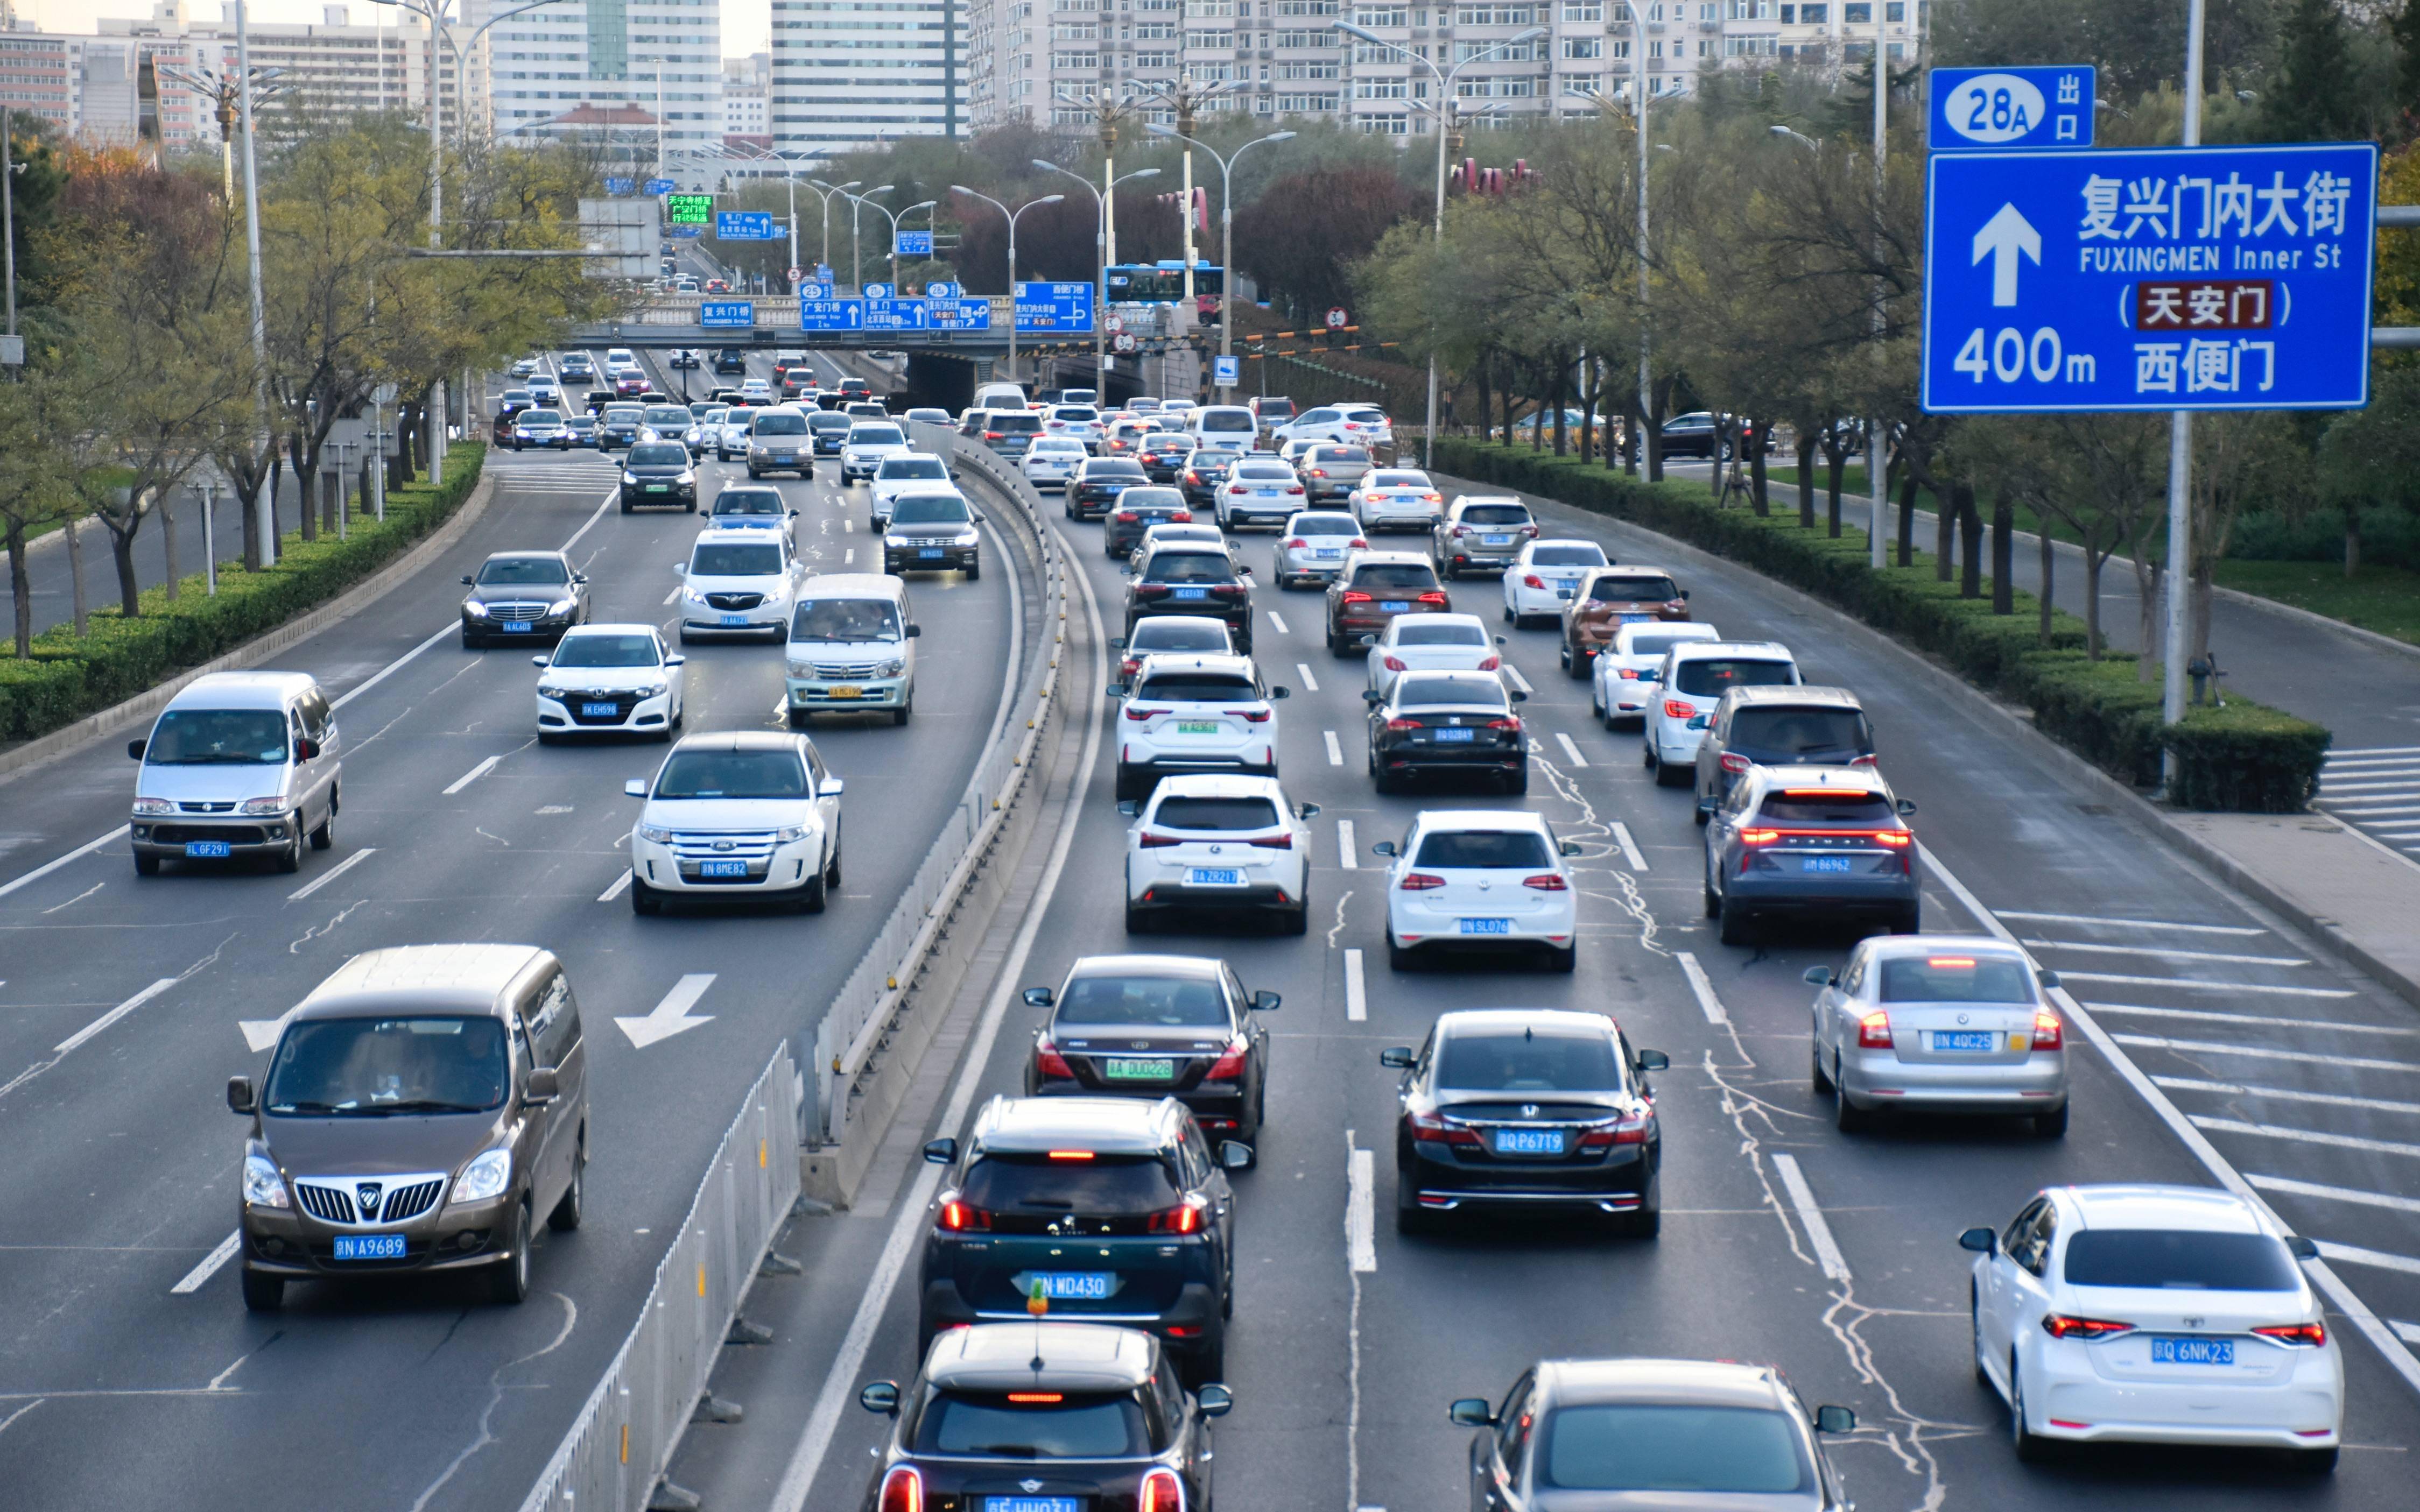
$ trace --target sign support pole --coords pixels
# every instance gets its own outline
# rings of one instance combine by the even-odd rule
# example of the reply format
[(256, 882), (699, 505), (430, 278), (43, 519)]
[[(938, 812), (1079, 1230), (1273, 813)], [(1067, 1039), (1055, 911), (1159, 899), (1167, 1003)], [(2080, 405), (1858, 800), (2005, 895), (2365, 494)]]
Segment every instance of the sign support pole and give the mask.
[[(2188, 409), (2172, 412), (2168, 491), (2167, 542), (2163, 577), (2165, 589), (2165, 621), (2163, 702), (2163, 721), (2173, 726), (2185, 717), (2191, 534), (2190, 496), (2192, 455), (2192, 413)], [(2182, 144), (2188, 147), (2200, 146), (2205, 0), (2190, 0), (2183, 94)], [(2162, 781), (2156, 797), (2167, 798), (2180, 766), (2173, 747), (2164, 747)]]
[[(1888, 424), (1879, 415), (1869, 422), (1868, 456), (1871, 500), (1869, 529), (1869, 568), (1880, 572), (1885, 565)], [(1887, 98), (1889, 76), (1884, 9), (1875, 9), (1873, 129), (1873, 161), (1878, 239), (1886, 185), (1885, 169)], [(1884, 331), (1883, 282), (1878, 279), (1871, 326), (1874, 338), (1878, 345)]]

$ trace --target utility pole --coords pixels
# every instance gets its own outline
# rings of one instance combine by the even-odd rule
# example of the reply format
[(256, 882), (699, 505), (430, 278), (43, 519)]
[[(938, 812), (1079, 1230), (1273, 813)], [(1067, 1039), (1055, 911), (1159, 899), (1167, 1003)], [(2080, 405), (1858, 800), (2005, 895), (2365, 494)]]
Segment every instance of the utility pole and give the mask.
[[(229, 0), (237, 21), (239, 114), (242, 143), (251, 338), (256, 366), (256, 416), (265, 438), (271, 436), (260, 234), (253, 85), (249, 57), (248, 6), (244, 0)], [(261, 566), (274, 565), (278, 555), (273, 473), (271, 485), (258, 490), (256, 509), (260, 517)]]
[[(2192, 460), (2192, 415), (2190, 410), (2172, 411), (2166, 552), (2162, 575), (2165, 592), (2165, 609), (2163, 718), (2167, 725), (2180, 722), (2186, 712), (2189, 615), (2188, 586), (2191, 543), (2190, 489)], [(2205, 0), (2190, 0), (2183, 94), (2182, 146), (2190, 147), (2200, 146)], [(2160, 797), (2167, 795), (2178, 774), (2178, 761), (2172, 747), (2164, 747)]]
[[(1881, 250), (1881, 231), (1885, 186), (1886, 119), (1889, 79), (1885, 29), (1886, 6), (1873, 7), (1874, 28), (1873, 167), (1878, 262)], [(1879, 416), (1869, 422), (1868, 455), (1871, 501), (1869, 530), (1869, 568), (1879, 571), (1885, 566), (1887, 469), (1887, 427)], [(1885, 322), (1882, 301), (1886, 287), (1878, 275), (1871, 327), (1877, 347), (1881, 342)]]

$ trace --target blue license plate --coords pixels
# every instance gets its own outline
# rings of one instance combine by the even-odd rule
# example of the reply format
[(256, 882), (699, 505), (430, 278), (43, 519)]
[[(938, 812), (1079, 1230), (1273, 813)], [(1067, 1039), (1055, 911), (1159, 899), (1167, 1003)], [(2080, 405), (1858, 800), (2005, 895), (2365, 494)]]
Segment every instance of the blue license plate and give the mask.
[(1262, 499), (1276, 499), (1280, 496), (1277, 490), (1273, 488), (1255, 489), (1255, 497)]
[(1339, 560), (1343, 553), (1342, 548), (1314, 548), (1313, 557), (1318, 560)]
[(1192, 868), (1187, 871), (1187, 885), (1199, 887), (1207, 886), (1231, 887), (1241, 886), (1243, 882), (1242, 872), (1235, 869)]
[(1620, 624), (1630, 624), (1652, 623), (1656, 617), (1651, 613), (1625, 613), (1619, 615)]
[(1115, 1277), (1110, 1273), (1040, 1273), (1033, 1279), (1040, 1284), (1046, 1297), (1054, 1300), (1107, 1300), (1111, 1294)]
[(1511, 538), (1510, 534), (1484, 534), (1481, 538), (1483, 544), (1491, 546), (1502, 546), (1510, 543)]
[(2195, 1337), (2154, 1336), (2149, 1339), (2151, 1364), (2160, 1365), (2230, 1366), (2235, 1364), (2235, 1343), (2232, 1339)]
[(1998, 1035), (1992, 1031), (1935, 1031), (1931, 1036), (1931, 1048), (1938, 1052), (1989, 1052), (1998, 1048)]
[(526, 622), (503, 622), (500, 627), (506, 633), (529, 633), (533, 628), (533, 624)]
[(1851, 858), (1844, 856), (1806, 856), (1801, 858), (1801, 872), (1826, 874), (1846, 874), (1852, 870)]
[(773, 460), (781, 462), (790, 462), (795, 460), (795, 454), (788, 452), (773, 453)]
[(1383, 612), (1397, 613), (1407, 612), (1410, 608), (1409, 601), (1380, 601), (1379, 608)]
[(1508, 935), (1512, 929), (1512, 920), (1508, 918), (1466, 918), (1459, 919), (1459, 933), (1467, 935)]
[(744, 860), (733, 859), (712, 859), (700, 862), (699, 874), (705, 877), (741, 877), (748, 874), (748, 865)]
[(1494, 1148), (1497, 1154), (1539, 1155), (1559, 1156), (1565, 1152), (1565, 1132), (1560, 1130), (1500, 1129), (1494, 1132)]
[(1172, 597), (1179, 600), (1193, 601), (1207, 599), (1209, 592), (1206, 588), (1195, 587), (1180, 587), (1173, 590)]
[(621, 712), (619, 703), (610, 702), (585, 702), (581, 706), (581, 715), (585, 717), (618, 717)]
[(721, 627), (743, 628), (749, 626), (749, 620), (744, 614), (725, 614), (720, 617)]
[(352, 1236), (338, 1236), (334, 1241), (333, 1257), (337, 1260), (399, 1259), (406, 1257), (405, 1237), (397, 1233)]
[(983, 1498), (982, 1512), (1081, 1512), (1081, 1498), (1072, 1497), (1016, 1495), (1009, 1496), (993, 1495)]
[(945, 548), (923, 548), (919, 550), (919, 558), (924, 560), (934, 560), (943, 558), (946, 554)]
[(224, 841), (189, 841), (184, 847), (184, 853), (188, 857), (200, 858), (225, 858), (231, 855), (230, 842)]
[(1439, 743), (1472, 743), (1475, 739), (1476, 732), (1469, 729), (1448, 728), (1435, 730), (1431, 733), (1433, 740)]

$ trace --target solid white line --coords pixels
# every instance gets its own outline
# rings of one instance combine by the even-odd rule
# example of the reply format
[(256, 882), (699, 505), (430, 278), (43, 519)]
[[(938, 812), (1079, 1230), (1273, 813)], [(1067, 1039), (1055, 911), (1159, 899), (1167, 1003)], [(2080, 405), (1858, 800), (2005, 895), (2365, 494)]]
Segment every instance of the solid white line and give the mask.
[(299, 901), (306, 898), (336, 879), (370, 856), (376, 854), (377, 847), (365, 847), (355, 852), (304, 886), (288, 894), (288, 901)]
[(2273, 1049), (2227, 1042), (2122, 1034), (2109, 1037), (2118, 1043), (2140, 1047), (2202, 1054), (2222, 1054), (2353, 1069), (2402, 1072), (2420, 1072), (2420, 1064), (2376, 1058), (2358, 1057)]
[(2198, 1021), (2267, 1026), (2304, 1030), (2324, 1030), (2350, 1033), (2404, 1036), (2420, 1035), (2420, 1029), (2391, 1026), (2366, 1026), (2336, 1021), (2311, 1021), (2288, 1017), (2243, 1014), (2213, 1011), (2195, 1011), (2140, 1005), (2094, 1002), (2088, 1006), (2097, 1013), (2134, 1014)]
[(176, 984), (178, 979), (169, 978), (160, 980), (95, 1020), (54, 1047), (54, 1054), (62, 1056), (72, 1051), (119, 1020), (146, 1002)]
[(458, 633), (458, 621), (438, 630), (372, 675), (331, 702), (332, 709), (341, 709), (438, 644)]
[(1556, 732), (1554, 737), (1561, 748), (1567, 758), (1575, 766), (1585, 767), (1590, 764), (1567, 733)]
[(2398, 1320), (2391, 1321), (2389, 1325), (2399, 1337), (2410, 1343), (2420, 1344), (2420, 1325)]
[(1728, 1026), (1730, 1022), (1727, 1011), (1714, 991), (1710, 980), (1693, 952), (1675, 952), (1675, 958), (1683, 970), (1708, 1023), (1718, 1026)]
[(1511, 682), (1516, 690), (1528, 694), (1533, 694), (1535, 690), (1516, 666), (1507, 660), (1502, 665), (1503, 673)]
[(1367, 1017), (1366, 991), (1363, 950), (1357, 949), (1346, 949), (1343, 953), (1343, 963), (1347, 1022), (1365, 1022)]
[(1316, 693), (1319, 689), (1319, 686), (1313, 673), (1307, 664), (1297, 662), (1297, 670), (1306, 692)]
[(1342, 766), (1343, 758), (1337, 733), (1333, 731), (1324, 731), (1323, 734), (1328, 764), (1333, 766)]
[(2294, 967), (2310, 964), (2305, 959), (2257, 955), (2205, 952), (2164, 948), (2134, 947), (2075, 941), (2025, 938), (2019, 942), (2030, 949), (2062, 949), (2171, 960), (2213, 962), (2228, 964), (2269, 964)]
[(614, 882), (599, 895), (597, 901), (600, 903), (609, 903), (620, 897), (633, 883), (635, 872), (626, 870), (619, 874)]
[(2403, 1196), (2303, 1181), (2290, 1179), (2246, 1173), (2246, 1180), (2254, 1186), (2267, 1191), (2420, 1213), (2420, 1200)]
[(1338, 821), (1338, 847), (1341, 868), (1350, 870), (1358, 868), (1355, 821), (1346, 819)]
[(235, 1255), (240, 1243), (240, 1229), (228, 1234), (211, 1252), (172, 1287), (172, 1294), (190, 1294), (195, 1291)]
[(1353, 1134), (1348, 1130), (1348, 1197), (1344, 1225), (1349, 1271), (1358, 1273), (1373, 1273), (1376, 1268), (1374, 1245), (1374, 1158), (1372, 1150), (1351, 1148)]
[(2359, 1097), (2347, 1094), (2322, 1093), (2180, 1077), (2154, 1076), (2150, 1079), (2161, 1088), (2193, 1091), (2204, 1091), (2234, 1096), (2248, 1096), (2395, 1113), (2420, 1115), (2420, 1103)]
[(1291, 633), (1281, 615), (1271, 609), (1268, 614), (1268, 618), (1275, 628), (1281, 634), (1287, 634)]
[[(2062, 969), (2057, 973), (2064, 980), (2099, 982), (2124, 985), (2142, 985), (2183, 989), (2340, 999), (2357, 995), (2350, 990), (2311, 988), (2114, 974), (2080, 972)], [(2007, 935), (2009, 943), (2016, 943), (2014, 935)]]
[(120, 826), (0, 887), (0, 896), (4, 896), (28, 885), (118, 840), (126, 838), (130, 832), (130, 825)]
[(1827, 1278), (1844, 1283), (1850, 1280), (1850, 1271), (1794, 1156), (1785, 1152), (1776, 1152), (1772, 1158), (1792, 1203), (1806, 1229), (1823, 1272)]
[(2420, 1157), (2420, 1144), (2377, 1140), (2357, 1136), (2191, 1115), (2191, 1120), (2198, 1127), (2214, 1132), (2279, 1139), (2374, 1152)]
[(1615, 821), (1610, 825), (1613, 837), (1632, 869), (1643, 872), (1650, 869), (1625, 823)]
[(2333, 816), (2359, 820), (2408, 813), (2420, 813), (2420, 805), (2395, 805), (2381, 808), (2355, 807), (2350, 805), (2333, 804), (2320, 800), (2323, 810)]
[(2332, 753), (2328, 760), (2333, 761), (2347, 757), (2380, 756), (2420, 754), (2420, 747), (2403, 748), (2371, 748), (2344, 749)]
[[(2420, 1259), (2359, 1247), (2319, 1241), (2317, 1245), (2323, 1258), (2420, 1275)], [(2366, 1312), (2355, 1319), (2365, 1317), (2377, 1320)], [(2413, 1337), (2407, 1333), (2404, 1337)], [(2399, 1327), (2396, 1332), (2404, 1333)]]
[(677, 599), (681, 591), (681, 585), (676, 582), (660, 602), (663, 605), (670, 605)]
[(2255, 927), (2225, 926), (2128, 918), (2104, 916), (2077, 916), (2062, 914), (2001, 910), (1996, 917), (2001, 918), (2042, 922), (2072, 923), (2094, 926), (2144, 929), (2157, 929), (2242, 937), (2260, 936), (2268, 932)]
[(442, 795), (453, 795), (495, 767), (502, 759), (501, 754), (488, 756), (442, 791)]

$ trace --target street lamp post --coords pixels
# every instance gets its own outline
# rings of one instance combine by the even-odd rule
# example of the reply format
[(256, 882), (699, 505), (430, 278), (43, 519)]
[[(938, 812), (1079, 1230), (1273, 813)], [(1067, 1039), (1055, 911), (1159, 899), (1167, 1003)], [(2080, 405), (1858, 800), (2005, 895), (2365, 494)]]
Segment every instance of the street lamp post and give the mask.
[[(2192, 411), (2177, 409), (2171, 416), (2166, 547), (2162, 580), (2165, 594), (2163, 721), (2173, 726), (2185, 718), (2188, 651), (2191, 526), (2189, 491), (2192, 463)], [(2188, 148), (2200, 146), (2204, 54), (2205, 0), (2190, 0), (2183, 93), (2182, 145)], [(2160, 796), (2167, 796), (2178, 774), (2176, 748), (2164, 745)]]
[(835, 193), (844, 195), (861, 185), (861, 180), (852, 180), (847, 183), (836, 186), (821, 180), (808, 180), (811, 190), (816, 192), (822, 204), (821, 220), (821, 253), (819, 258), (819, 266), (827, 267), (830, 265), (829, 243), (829, 200)]
[(1138, 169), (1109, 180), (1108, 195), (1086, 177), (1044, 160), (1032, 160), (1032, 166), (1070, 177), (1083, 186), (1095, 197), (1097, 209), (1096, 227), (1097, 290), (1094, 315), (1096, 368), (1094, 391), (1096, 401), (1106, 401), (1108, 290), (1109, 211), (1117, 183), (1157, 176), (1157, 168)]
[[(935, 234), (938, 235), (938, 201), (929, 200), (903, 208), (895, 213), (884, 211), (890, 218), (892, 234), (891, 240), (891, 280), (894, 299), (899, 293), (899, 222), (919, 209), (935, 209)], [(884, 207), (876, 206), (877, 210), (884, 210)]]
[[(1232, 356), (1232, 307), (1233, 280), (1233, 243), (1232, 166), (1240, 157), (1253, 147), (1292, 139), (1296, 133), (1289, 130), (1272, 132), (1243, 144), (1223, 157), (1217, 150), (1179, 131), (1153, 122), (1147, 129), (1155, 134), (1173, 136), (1211, 155), (1221, 167), (1221, 208), (1223, 275), (1220, 312), (1220, 356)], [(1189, 229), (1191, 211), (1189, 194), (1184, 208)]]
[(951, 192), (983, 201), (1002, 211), (1008, 226), (1007, 256), (1008, 290), (1010, 312), (1008, 330), (1008, 378), (1014, 382), (1016, 375), (1016, 221), (1022, 214), (1037, 206), (1063, 203), (1066, 197), (1063, 194), (1053, 194), (1032, 201), (1013, 211), (1002, 202), (963, 185), (952, 185)]
[[(242, 137), (251, 338), (256, 366), (255, 386), (256, 419), (264, 434), (269, 430), (268, 363), (266, 343), (252, 73), (249, 58), (248, 5), (242, 0), (231, 0), (237, 23), (239, 118)], [(260, 516), (261, 565), (274, 565), (278, 554), (273, 485), (259, 490), (256, 512)]]
[(852, 202), (852, 281), (862, 294), (861, 214), (863, 207), (874, 195), (893, 192), (895, 185), (885, 184), (863, 192), (845, 195)]
[[(1434, 239), (1441, 244), (1446, 192), (1446, 124), (1452, 100), (1452, 83), (1462, 69), (1491, 55), (1546, 36), (1546, 27), (1531, 27), (1473, 54), (1450, 69), (1440, 70), (1431, 59), (1339, 18), (1331, 23), (1333, 28), (1367, 44), (1385, 48), (1427, 69), (1436, 81), (1439, 94), (1439, 139), (1435, 181)], [(1433, 341), (1428, 366), (1426, 429), (1424, 434), (1423, 465), (1434, 465), (1434, 442), (1438, 424), (1439, 366)]]

